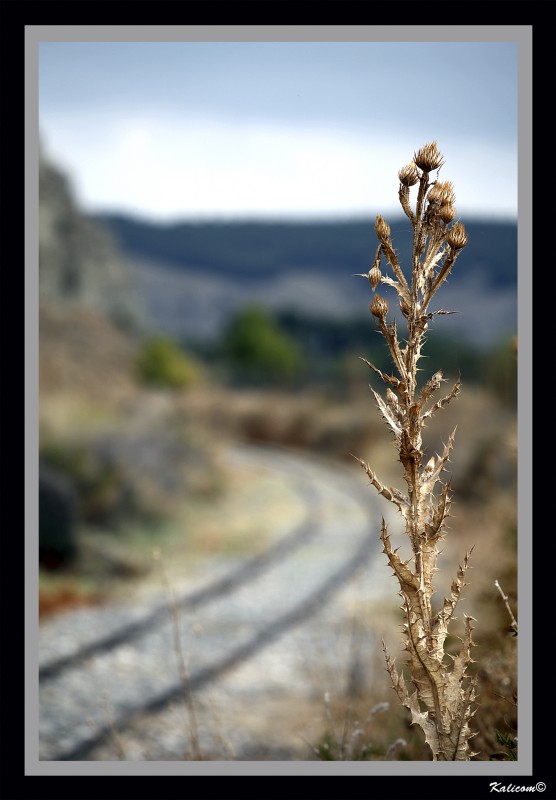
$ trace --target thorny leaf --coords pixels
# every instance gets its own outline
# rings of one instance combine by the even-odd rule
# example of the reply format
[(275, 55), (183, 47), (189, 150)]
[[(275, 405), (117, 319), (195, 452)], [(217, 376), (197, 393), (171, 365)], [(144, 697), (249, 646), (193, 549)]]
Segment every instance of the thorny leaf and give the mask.
[(471, 657), (471, 647), (475, 644), (472, 640), (472, 634), (473, 628), (472, 624), (474, 618), (464, 614), (465, 624), (465, 631), (461, 649), (454, 661), (450, 677), (453, 680), (460, 682), (465, 676), (465, 669), (474, 661)]
[(451, 486), (451, 482), (449, 481), (445, 484), (444, 484), (442, 492), (433, 513), (429, 531), (427, 533), (429, 538), (439, 538), (445, 518), (449, 515), (450, 504), (450, 498), (449, 493)]
[(431, 721), (429, 712), (421, 712), (418, 705), (417, 692), (415, 692), (405, 704), (410, 710), (413, 724), (418, 724), (424, 732), (425, 739), (431, 750), (435, 759), (440, 754), (441, 750), (437, 728), (435, 724)]
[(445, 282), (451, 271), (460, 251), (449, 250), (446, 256), (446, 258), (442, 267), (434, 280), (430, 290), (427, 295), (425, 302), (425, 305), (429, 305), (428, 304), (441, 285)]
[(376, 475), (369, 465), (364, 461), (356, 456), (352, 456), (358, 461), (365, 471), (370, 480), (372, 485), (376, 488), (378, 492), (388, 500), (392, 502), (397, 506), (404, 517), (407, 517), (407, 509), (409, 505), (408, 499), (401, 494), (397, 489), (390, 489), (382, 484), (378, 479)]
[(385, 645), (383, 641), (383, 646), (387, 668), (394, 688), (400, 700), (411, 712), (412, 724), (418, 724), (424, 732), (426, 740), (430, 747), (435, 757), (440, 753), (440, 745), (437, 732), (436, 727), (429, 717), (429, 712), (420, 712), (417, 690), (410, 696), (402, 674), (398, 674), (393, 662), (389, 656)]
[(376, 400), (382, 415), (397, 437), (401, 436), (401, 427), (397, 419), (393, 415), (381, 396), (371, 387), (371, 390)]
[(423, 387), (420, 393), (418, 403), (421, 408), (424, 404), (441, 385), (444, 380), (442, 370), (438, 370), (427, 382)]
[(421, 453), (412, 443), (409, 434), (404, 428), (401, 433), (399, 448), (400, 460), (404, 467), (404, 476), (409, 488), (410, 497), (414, 497), (416, 486), (417, 472), (421, 459)]
[(381, 283), (391, 286), (395, 289), (399, 297), (406, 301), (408, 304), (410, 301), (410, 297), (408, 292), (406, 288), (397, 281), (387, 276), (381, 276)]
[(468, 551), (463, 560), (463, 564), (459, 566), (456, 576), (452, 582), (450, 597), (444, 599), (443, 609), (438, 612), (433, 621), (432, 630), (438, 647), (443, 649), (444, 643), (448, 630), (448, 626), (465, 585), (465, 576), (469, 566), (469, 561), (472, 551)]
[(368, 367), (381, 377), (384, 382), (392, 385), (397, 388), (403, 385), (403, 382), (394, 376), (387, 375), (366, 359), (363, 357), (359, 358), (366, 363)]
[(423, 421), (427, 418), (430, 417), (438, 410), (448, 403), (459, 394), (461, 387), (461, 377), (458, 378), (450, 394), (441, 399), (431, 407), (428, 411), (423, 414), (421, 418)]
[(390, 539), (387, 530), (387, 526), (383, 518), (381, 530), (381, 539), (384, 545), (384, 551), (388, 558), (389, 562), (396, 574), (400, 583), (402, 590), (406, 592), (412, 593), (418, 590), (419, 586), (418, 579), (408, 566), (400, 559), (396, 552), (392, 550)]
[(385, 324), (384, 319), (380, 319), (379, 322), (380, 328), (387, 342), (392, 359), (400, 374), (403, 380), (407, 380), (407, 369), (401, 352), (397, 335), (397, 328), (395, 320), (390, 326)]
[(431, 280), (434, 272), (434, 269), (445, 254), (443, 250), (438, 251), (440, 247), (440, 241), (435, 246), (431, 248), (430, 252), (424, 262), (422, 268), (419, 272), (417, 285), (419, 290), (424, 295), (425, 292), (426, 282)]
[(419, 490), (421, 497), (431, 494), (438, 480), (441, 473), (444, 469), (453, 445), (456, 429), (454, 429), (447, 443), (444, 447), (443, 455), (439, 457), (432, 470), (427, 474), (425, 470), (421, 473)]

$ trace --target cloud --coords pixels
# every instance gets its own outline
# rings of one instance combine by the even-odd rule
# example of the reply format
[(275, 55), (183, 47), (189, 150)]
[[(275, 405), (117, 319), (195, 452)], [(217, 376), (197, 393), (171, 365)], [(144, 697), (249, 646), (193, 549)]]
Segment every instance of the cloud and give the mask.
[[(81, 113), (42, 113), (41, 130), (47, 154), (71, 173), (79, 202), (88, 210), (119, 210), (162, 220), (182, 217), (271, 217), (399, 213), (397, 172), (418, 147), (435, 136), (431, 130), (416, 130), (402, 137), (389, 131), (385, 123), (365, 133), (358, 128), (245, 120), (225, 121), (217, 117), (181, 115), (102, 114), (90, 112)], [(517, 164), (512, 146), (494, 148), (478, 140), (450, 138), (439, 143), (447, 162), (441, 177), (455, 182), (458, 212), (515, 216), (517, 204)]]

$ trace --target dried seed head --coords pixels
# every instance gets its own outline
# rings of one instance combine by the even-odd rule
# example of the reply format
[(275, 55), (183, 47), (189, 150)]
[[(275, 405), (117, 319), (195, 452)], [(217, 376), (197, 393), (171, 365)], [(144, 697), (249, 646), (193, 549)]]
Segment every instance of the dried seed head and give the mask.
[(442, 188), (442, 184), (436, 182), (430, 189), (427, 195), (427, 199), (430, 203), (434, 203), (441, 204), (443, 196)]
[(447, 203), (443, 203), (440, 208), (438, 213), (443, 222), (447, 223), (452, 222), (456, 215), (456, 210), (453, 205)]
[(376, 262), (371, 269), (368, 274), (369, 280), (371, 284), (373, 290), (375, 290), (382, 277), (381, 271)]
[(401, 184), (407, 187), (410, 187), (416, 184), (419, 180), (419, 174), (416, 167), (415, 163), (412, 161), (407, 165), (401, 168), (398, 174), (399, 179)]
[(390, 241), (391, 232), (389, 224), (384, 220), (382, 216), (378, 215), (376, 218), (375, 231), (378, 238), (382, 243), (386, 243)]
[(443, 157), (438, 149), (435, 141), (424, 145), (414, 156), (414, 161), (416, 165), (426, 173), (439, 168), (443, 163)]
[(456, 222), (452, 228), (447, 231), (446, 238), (447, 243), (455, 250), (459, 250), (465, 247), (468, 242), (468, 236), (464, 226), (461, 222)]
[(449, 204), (453, 205), (455, 202), (455, 196), (453, 184), (451, 181), (445, 181), (438, 184), (441, 188), (442, 192), (442, 204)]
[(374, 299), (370, 307), (371, 314), (379, 319), (384, 319), (388, 311), (388, 303), (381, 296), (377, 294)]
[(437, 181), (431, 188), (428, 193), (427, 198), (431, 203), (435, 203), (452, 205), (455, 201), (455, 195), (452, 182), (448, 181), (442, 182)]

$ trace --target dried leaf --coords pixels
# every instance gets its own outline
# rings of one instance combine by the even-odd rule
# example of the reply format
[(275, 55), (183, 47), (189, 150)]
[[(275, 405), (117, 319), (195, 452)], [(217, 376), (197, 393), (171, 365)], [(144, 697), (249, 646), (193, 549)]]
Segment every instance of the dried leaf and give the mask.
[(395, 504), (403, 515), (406, 516), (409, 505), (408, 499), (403, 496), (397, 489), (390, 489), (381, 483), (374, 472), (366, 462), (356, 456), (352, 456), (358, 461), (365, 471), (375, 489), (388, 500)]
[(436, 403), (426, 412), (422, 415), (422, 419), (424, 420), (429, 417), (430, 417), (438, 410), (450, 402), (454, 398), (459, 394), (461, 387), (461, 377), (458, 378), (450, 394), (441, 399)]
[(397, 388), (401, 386), (402, 382), (394, 376), (387, 375), (366, 359), (363, 357), (359, 358), (366, 363), (368, 367), (378, 374), (385, 383), (389, 383)]
[(396, 436), (397, 437), (401, 435), (401, 427), (397, 419), (393, 415), (381, 396), (371, 387), (371, 390), (376, 400), (383, 417), (393, 431)]

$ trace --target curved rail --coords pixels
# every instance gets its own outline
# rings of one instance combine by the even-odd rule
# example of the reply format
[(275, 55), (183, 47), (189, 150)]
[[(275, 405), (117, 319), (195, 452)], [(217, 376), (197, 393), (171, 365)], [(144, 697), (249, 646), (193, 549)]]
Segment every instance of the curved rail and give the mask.
[[(370, 539), (372, 512), (369, 490), (341, 468), (317, 466), (303, 458), (265, 449), (263, 457), (256, 448), (240, 448), (234, 456), (295, 475), (306, 510), (304, 520), (269, 549), (206, 586), (177, 598), (180, 611), (201, 611), (206, 634), (202, 641), (189, 642), (199, 662), (190, 672), (189, 683), (193, 692), (212, 682), (237, 665), (250, 658), (317, 611), (380, 550)], [(121, 728), (132, 723), (139, 714), (160, 710), (184, 694), (180, 676), (168, 668), (168, 652), (172, 650), (172, 619), (168, 605), (161, 604), (101, 637), (93, 638), (72, 652), (43, 664), (40, 669), (40, 719), (42, 760), (82, 760), (112, 733), (115, 725)], [(100, 713), (96, 687), (113, 688), (115, 721), (108, 726)]]

